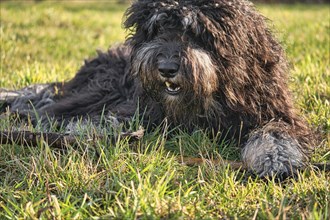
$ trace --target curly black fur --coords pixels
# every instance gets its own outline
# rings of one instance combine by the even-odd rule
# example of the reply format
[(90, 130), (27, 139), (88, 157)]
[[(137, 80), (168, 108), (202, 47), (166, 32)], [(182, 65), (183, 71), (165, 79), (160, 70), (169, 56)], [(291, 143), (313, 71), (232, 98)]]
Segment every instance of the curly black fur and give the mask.
[[(52, 84), (32, 98), (32, 105), (37, 106), (39, 115), (52, 117), (59, 121), (67, 121), (78, 116), (97, 118), (104, 112), (121, 120), (125, 120), (133, 116), (139, 105), (146, 121), (146, 125), (159, 125), (165, 119), (173, 126), (178, 126), (187, 131), (198, 129), (224, 133), (240, 142), (242, 149), (242, 158), (249, 168), (261, 176), (275, 175), (283, 177), (295, 174), (307, 161), (312, 140), (312, 135), (304, 121), (299, 117), (294, 109), (287, 85), (288, 66), (281, 46), (274, 38), (271, 32), (266, 26), (265, 18), (259, 14), (249, 2), (242, 0), (140, 0), (133, 3), (126, 13), (125, 28), (132, 30), (125, 44), (110, 50), (106, 53), (99, 53), (95, 59), (87, 62), (70, 82)], [(32, 107), (22, 98), (17, 98), (11, 102), (11, 110), (21, 112)], [(52, 101), (44, 102), (43, 96)]]

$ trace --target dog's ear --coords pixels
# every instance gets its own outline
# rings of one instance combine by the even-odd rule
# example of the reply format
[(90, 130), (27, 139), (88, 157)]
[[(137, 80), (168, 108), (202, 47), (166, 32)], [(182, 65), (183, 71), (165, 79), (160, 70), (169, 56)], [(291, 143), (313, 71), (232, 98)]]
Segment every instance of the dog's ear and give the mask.
[[(256, 113), (261, 101), (257, 100), (258, 94), (254, 96), (252, 95), (247, 96), (242, 92), (242, 88), (252, 88), (251, 93), (258, 91), (261, 93), (267, 94), (268, 87), (276, 86), (277, 81), (269, 81), (269, 77), (275, 77), (279, 75), (285, 75), (287, 70), (282, 48), (273, 36), (271, 32), (267, 27), (266, 19), (255, 10), (251, 4), (246, 1), (225, 1), (215, 0), (210, 3), (199, 7), (197, 13), (197, 20), (196, 31), (191, 25), (191, 29), (198, 41), (202, 42), (201, 46), (212, 54), (221, 74), (219, 85), (223, 86), (223, 90), (227, 99), (227, 105), (234, 109), (245, 109)], [(269, 82), (273, 85), (264, 85), (265, 82)], [(254, 76), (252, 81), (250, 76)], [(284, 77), (277, 77), (281, 79)]]
[[(124, 17), (125, 15), (124, 28), (125, 28), (130, 31), (130, 33), (127, 40), (129, 40), (131, 45), (134, 46), (147, 40), (151, 37), (151, 33), (154, 28), (154, 22), (157, 18), (153, 19), (153, 14), (158, 14), (154, 12), (156, 11), (155, 7), (153, 7), (153, 1), (149, 0), (138, 0), (140, 1), (135, 1), (126, 11)], [(132, 37), (134, 34), (134, 38)]]
[(217, 54), (218, 57), (223, 57), (224, 60), (234, 60), (238, 61), (240, 56), (241, 57), (251, 56), (250, 59), (254, 59), (268, 67), (272, 64), (279, 62), (279, 55), (278, 50), (282, 50), (273, 37), (266, 24), (266, 19), (255, 10), (253, 5), (246, 1), (234, 1), (238, 3), (233, 5), (232, 1), (214, 1), (216, 2), (200, 8), (197, 17), (199, 35), (198, 37), (205, 43), (205, 47)]
[(126, 18), (124, 22), (124, 26), (126, 29), (137, 28), (135, 27), (141, 25), (144, 20), (145, 22), (147, 17), (150, 12), (147, 10), (148, 2), (150, 1), (142, 0), (138, 0), (140, 1), (135, 1), (126, 11), (124, 15), (125, 19)]

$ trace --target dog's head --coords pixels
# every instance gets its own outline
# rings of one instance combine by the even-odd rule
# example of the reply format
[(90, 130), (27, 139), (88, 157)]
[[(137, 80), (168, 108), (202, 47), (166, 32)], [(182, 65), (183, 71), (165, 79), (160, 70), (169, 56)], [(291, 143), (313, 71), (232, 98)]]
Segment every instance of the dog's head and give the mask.
[(158, 1), (148, 0), (138, 0), (126, 11), (125, 27), (132, 31), (127, 41), (132, 47), (132, 72), (139, 77), (145, 90), (154, 98), (176, 114), (179, 108), (184, 108), (186, 115), (191, 109), (201, 114), (207, 114), (208, 110), (215, 106), (226, 105), (233, 109), (245, 107), (246, 103), (252, 105), (246, 109), (257, 107), (256, 100), (249, 100), (246, 89), (256, 90), (255, 84), (262, 86), (267, 71), (271, 71), (281, 57), (281, 49), (273, 39), (264, 24), (264, 18), (257, 13), (246, 0), (162, 0)]

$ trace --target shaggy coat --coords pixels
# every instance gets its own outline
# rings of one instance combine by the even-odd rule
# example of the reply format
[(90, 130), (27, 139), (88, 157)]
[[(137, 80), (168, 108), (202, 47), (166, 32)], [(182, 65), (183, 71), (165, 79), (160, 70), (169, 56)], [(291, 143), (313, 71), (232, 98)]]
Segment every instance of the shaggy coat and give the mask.
[(266, 25), (265, 18), (258, 13), (248, 1), (240, 0), (140, 0), (134, 2), (126, 13), (125, 27), (131, 31), (124, 45), (111, 49), (106, 53), (99, 53), (97, 57), (85, 63), (73, 79), (64, 83), (53, 83), (41, 91), (7, 101), (12, 111), (29, 114), (33, 106), (43, 118), (52, 118), (60, 122), (66, 122), (77, 117), (91, 118), (96, 122), (102, 114), (119, 121), (129, 120), (137, 111), (143, 114), (145, 126), (159, 125), (166, 119), (171, 126), (178, 127), (189, 132), (199, 129), (226, 134), (226, 138), (233, 138), (242, 148), (242, 159), (250, 169), (262, 177), (272, 175), (282, 178), (296, 173), (299, 168), (303, 167), (308, 157), (308, 150), (311, 145), (311, 133), (305, 123), (296, 113), (287, 85), (288, 65), (282, 48)]

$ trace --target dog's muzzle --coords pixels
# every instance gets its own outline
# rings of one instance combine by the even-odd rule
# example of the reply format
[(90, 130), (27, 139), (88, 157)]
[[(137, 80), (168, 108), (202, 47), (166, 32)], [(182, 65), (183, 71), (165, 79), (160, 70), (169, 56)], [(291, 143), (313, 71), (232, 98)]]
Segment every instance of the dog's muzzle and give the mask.
[(167, 61), (162, 61), (158, 62), (158, 70), (161, 76), (164, 80), (165, 88), (166, 93), (167, 93), (170, 95), (176, 95), (180, 93), (181, 89), (180, 84), (179, 86), (176, 82), (175, 84), (175, 77), (177, 76), (179, 69), (180, 65), (177, 62), (173, 61), (165, 60)]

